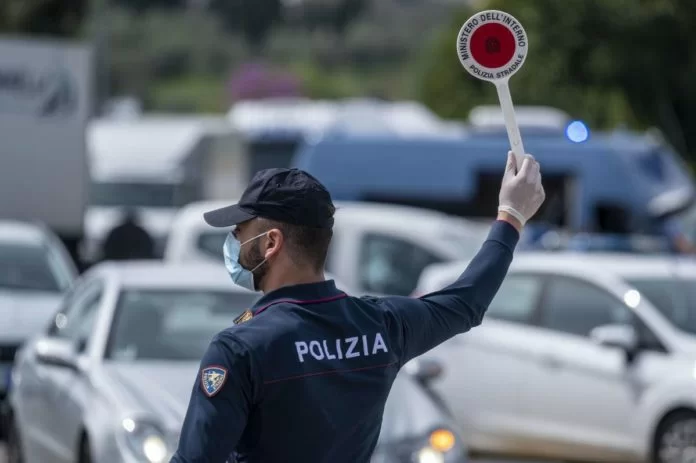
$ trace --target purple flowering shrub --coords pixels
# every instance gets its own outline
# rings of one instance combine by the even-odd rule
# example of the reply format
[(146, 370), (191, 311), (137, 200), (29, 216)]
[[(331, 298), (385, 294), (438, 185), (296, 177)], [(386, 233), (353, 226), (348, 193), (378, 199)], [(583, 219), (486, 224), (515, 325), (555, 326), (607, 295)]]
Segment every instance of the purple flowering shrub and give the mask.
[(269, 98), (290, 97), (298, 97), (302, 96), (302, 89), (299, 79), (295, 76), (289, 73), (278, 72), (273, 70), (268, 66), (260, 63), (248, 63), (238, 67), (231, 77), (228, 84), (228, 92), (233, 101), (250, 100)]

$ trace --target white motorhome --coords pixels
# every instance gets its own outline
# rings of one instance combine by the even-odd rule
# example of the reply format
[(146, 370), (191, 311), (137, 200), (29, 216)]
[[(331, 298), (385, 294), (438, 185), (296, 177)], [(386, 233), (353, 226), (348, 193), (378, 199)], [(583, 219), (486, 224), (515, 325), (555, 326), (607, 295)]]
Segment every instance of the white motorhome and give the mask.
[(158, 255), (166, 239), (172, 219), (180, 207), (197, 200), (212, 198), (223, 198), (238, 195), (247, 181), (246, 154), (241, 141), (225, 118), (213, 116), (190, 117), (150, 115), (128, 119), (101, 119), (93, 121), (88, 128), (88, 146), (90, 158), (90, 186), (89, 205), (85, 219), (85, 239), (81, 250), (83, 260), (93, 263), (100, 259), (102, 242), (113, 227), (118, 225), (125, 209), (137, 209), (142, 224), (154, 239)]

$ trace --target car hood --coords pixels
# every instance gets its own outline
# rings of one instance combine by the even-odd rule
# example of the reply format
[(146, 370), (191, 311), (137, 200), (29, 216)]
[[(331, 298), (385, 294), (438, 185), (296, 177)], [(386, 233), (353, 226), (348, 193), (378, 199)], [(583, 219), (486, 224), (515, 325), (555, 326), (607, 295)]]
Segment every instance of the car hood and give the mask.
[[(112, 362), (103, 365), (93, 374), (95, 385), (116, 407), (118, 413), (134, 416), (146, 415), (156, 418), (169, 430), (178, 430), (183, 422), (199, 367), (198, 362), (150, 362), (122, 363)], [(411, 378), (402, 372), (395, 381), (386, 405), (380, 438), (380, 444), (426, 435), (438, 426), (452, 426), (451, 421)]]
[[(86, 211), (85, 218), (85, 234), (88, 239), (97, 240), (103, 239), (113, 228), (119, 224), (122, 217), (122, 208), (118, 207), (91, 207)], [(170, 228), (172, 222), (177, 212), (177, 208), (138, 208), (140, 221), (143, 227), (154, 237), (161, 237), (166, 236)]]
[(0, 337), (0, 343), (19, 343), (36, 334), (47, 327), (51, 319), (58, 309), (62, 298), (61, 293), (45, 293), (25, 291), (0, 290)]
[(98, 390), (115, 405), (117, 413), (121, 413), (125, 416), (147, 416), (154, 417), (168, 429), (178, 429), (183, 421), (199, 366), (198, 362), (169, 362), (161, 361), (153, 362), (140, 361), (128, 363), (112, 362), (105, 364), (93, 373), (93, 381)]

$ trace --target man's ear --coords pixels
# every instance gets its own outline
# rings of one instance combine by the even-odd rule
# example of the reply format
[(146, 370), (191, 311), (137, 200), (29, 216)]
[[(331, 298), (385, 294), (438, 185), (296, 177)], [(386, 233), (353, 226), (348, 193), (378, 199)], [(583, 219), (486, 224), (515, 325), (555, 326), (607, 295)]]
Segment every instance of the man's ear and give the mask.
[(275, 228), (268, 231), (267, 238), (266, 242), (267, 242), (266, 248), (264, 252), (264, 258), (268, 259), (278, 254), (284, 243), (284, 237), (281, 231)]

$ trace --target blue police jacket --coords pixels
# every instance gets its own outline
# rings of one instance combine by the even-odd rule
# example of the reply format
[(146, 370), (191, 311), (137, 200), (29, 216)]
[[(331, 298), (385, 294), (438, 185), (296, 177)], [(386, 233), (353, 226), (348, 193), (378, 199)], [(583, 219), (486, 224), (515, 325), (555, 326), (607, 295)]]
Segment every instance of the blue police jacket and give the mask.
[(232, 454), (231, 461), (273, 463), (280, 462), (345, 463), (368, 462), (377, 443), (386, 399), (399, 369), (407, 362), (454, 336), (480, 324), (485, 312), (507, 273), (520, 234), (508, 223), (496, 220), (479, 252), (456, 282), (442, 290), (420, 297), (352, 297), (338, 290), (332, 281), (283, 287), (264, 295), (252, 309), (253, 317), (221, 332), (212, 341), (201, 363), (199, 375), (194, 386), (173, 463), (225, 463)]

